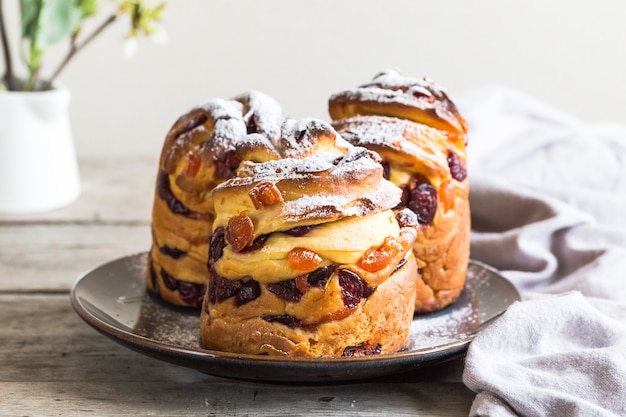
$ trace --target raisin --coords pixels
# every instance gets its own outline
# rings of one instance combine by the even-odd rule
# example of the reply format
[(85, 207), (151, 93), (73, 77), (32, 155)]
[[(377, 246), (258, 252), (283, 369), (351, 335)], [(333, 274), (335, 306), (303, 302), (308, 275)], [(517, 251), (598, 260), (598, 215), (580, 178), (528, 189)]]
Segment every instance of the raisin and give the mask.
[(165, 245), (159, 248), (160, 253), (161, 253), (174, 259), (178, 259), (186, 255), (188, 253), (175, 247)]
[(190, 210), (181, 202), (174, 196), (172, 192), (169, 178), (169, 174), (165, 170), (161, 170), (158, 176), (157, 183), (157, 193), (159, 197), (165, 201), (169, 209), (176, 214), (180, 214), (184, 215), (189, 214)]
[(178, 281), (178, 292), (181, 300), (190, 305), (197, 306), (201, 304), (206, 288), (205, 284), (199, 284), (188, 282), (182, 281)]
[(251, 117), (248, 123), (247, 128), (247, 134), (249, 134), (258, 133), (256, 124), (255, 119), (254, 117)]
[(258, 298), (261, 294), (261, 290), (259, 282), (251, 279), (249, 281), (243, 282), (237, 295), (235, 300), (238, 306), (245, 304)]
[(420, 100), (424, 100), (428, 102), (428, 103), (432, 103), (435, 101), (435, 97), (433, 97), (432, 93), (426, 89), (416, 86), (411, 89), (411, 91), (412, 95), (416, 98)]
[(209, 298), (210, 302), (214, 304), (236, 295), (241, 287), (241, 281), (233, 281), (222, 277), (218, 275), (215, 271), (211, 271), (211, 277), (209, 283)]
[(281, 282), (272, 283), (267, 285), (269, 291), (270, 291), (282, 299), (288, 301), (296, 302), (300, 300), (302, 296), (302, 294), (298, 289), (296, 285), (295, 279), (288, 279), (290, 280), (279, 281)]
[(325, 266), (314, 271), (308, 274), (307, 281), (309, 285), (321, 288), (326, 285), (326, 283), (337, 267), (334, 263), (329, 265)]
[(394, 269), (392, 273), (397, 271), (403, 267), (407, 262), (408, 261), (404, 258), (400, 260)]
[(260, 249), (268, 238), (269, 238), (269, 234), (259, 235), (256, 239), (255, 238), (252, 242), (252, 243), (241, 250), (240, 253), (245, 253)]
[(228, 149), (213, 157), (214, 167), (214, 178), (218, 180), (224, 180), (230, 178), (234, 176), (235, 171), (241, 162), (241, 159), (235, 149)]
[(410, 188), (408, 185), (404, 184), (400, 186), (400, 187), (402, 191), (400, 203), (393, 209), (395, 210), (399, 210), (408, 206), (410, 199)]
[(154, 293), (159, 294), (160, 292), (159, 284), (157, 276), (153, 263), (151, 261), (149, 268), (149, 272), (152, 285)]
[(418, 222), (417, 215), (413, 211), (406, 209), (397, 212), (395, 216), (396, 220), (401, 228), (410, 227), (418, 227)]
[(389, 161), (383, 160), (381, 164), (383, 168), (383, 177), (388, 180), (389, 180), (390, 176), (390, 163), (388, 162)]
[(303, 324), (301, 320), (289, 315), (264, 315), (262, 318), (266, 321), (271, 323), (276, 322), (280, 323), (287, 326), (291, 328), (299, 327), (303, 327)]
[(177, 290), (178, 281), (164, 269), (162, 267), (160, 273), (164, 284), (167, 288), (173, 291)]
[(422, 182), (415, 188), (411, 191), (410, 200), (408, 206), (417, 216), (418, 222), (421, 224), (430, 224), (433, 220), (437, 210), (438, 198), (436, 189), (433, 186), (426, 182)]
[(354, 357), (374, 355), (380, 354), (382, 347), (380, 344), (373, 345), (368, 342), (364, 342), (353, 346), (349, 346), (345, 348), (341, 356), (346, 357)]
[(300, 293), (304, 294), (308, 291), (309, 287), (309, 284), (307, 280), (308, 279), (307, 275), (300, 275), (294, 279), (296, 288), (300, 291)]
[(451, 175), (455, 180), (460, 181), (464, 181), (467, 176), (467, 169), (466, 164), (459, 156), (459, 155), (450, 150), (448, 150), (447, 160)]
[(221, 258), (223, 254), (223, 250), (226, 245), (225, 238), (225, 233), (224, 228), (220, 226), (214, 232), (211, 236), (209, 244), (209, 262), (215, 262)]
[(345, 305), (349, 308), (356, 307), (361, 300), (370, 296), (374, 292), (375, 288), (370, 287), (364, 280), (355, 273), (346, 269), (339, 269), (339, 284), (342, 290), (342, 298)]
[[(355, 161), (362, 158), (366, 158), (377, 159), (373, 155), (368, 149), (361, 147), (354, 147), (340, 159), (336, 160), (338, 161), (337, 166), (341, 166)], [(376, 161), (379, 162), (380, 160)]]
[(238, 215), (230, 218), (228, 222), (228, 227), (226, 228), (225, 235), (226, 240), (231, 244), (233, 251), (238, 253), (252, 242), (254, 235), (254, 225), (250, 217), (243, 215)]
[(309, 233), (315, 226), (316, 225), (310, 225), (306, 226), (299, 226), (283, 231), (282, 233), (295, 237), (300, 237), (305, 235)]

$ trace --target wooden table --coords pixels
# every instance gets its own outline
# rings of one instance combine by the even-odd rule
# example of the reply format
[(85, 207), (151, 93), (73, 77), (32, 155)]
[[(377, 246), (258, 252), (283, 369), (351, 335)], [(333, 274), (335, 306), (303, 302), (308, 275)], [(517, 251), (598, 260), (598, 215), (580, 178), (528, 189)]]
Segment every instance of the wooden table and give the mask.
[(373, 380), (324, 385), (269, 384), (234, 380), (203, 374), (197, 371), (163, 362), (130, 350), (99, 334), (79, 318), (70, 305), (69, 295), (72, 284), (82, 273), (109, 260), (146, 250), (150, 242), (149, 226), (156, 158), (81, 159), (80, 164), (83, 191), (79, 200), (64, 209), (37, 215), (0, 215), (0, 416), (166, 415), (171, 416), (208, 415), (251, 416), (324, 415), (467, 416), (474, 394), (461, 383), (462, 358), (408, 373)]

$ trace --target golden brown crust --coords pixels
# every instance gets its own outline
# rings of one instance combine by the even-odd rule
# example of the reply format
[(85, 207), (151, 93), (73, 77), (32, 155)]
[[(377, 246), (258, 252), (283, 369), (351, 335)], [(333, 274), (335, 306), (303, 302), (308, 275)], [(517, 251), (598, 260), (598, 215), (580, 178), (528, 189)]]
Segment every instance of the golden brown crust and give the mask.
[[(392, 353), (408, 347), (410, 326), (412, 322), (415, 291), (415, 262), (411, 252), (406, 251), (407, 262), (376, 287), (374, 293), (350, 309), (346, 308), (336, 271), (323, 288), (310, 288), (298, 302), (286, 301), (277, 296), (262, 285), (260, 297), (251, 302), (237, 307), (235, 296), (216, 304), (207, 303), (201, 315), (201, 341), (207, 349), (252, 354), (263, 354), (289, 356), (345, 356)], [(282, 321), (271, 319), (280, 317)]]
[(233, 176), (241, 161), (236, 145), (251, 133), (271, 142), (279, 140), (281, 126), (286, 118), (285, 112), (276, 101), (262, 93), (251, 91), (236, 97), (232, 100), (214, 99), (196, 107), (178, 118), (166, 136), (159, 162), (152, 213), (152, 230), (153, 242), (150, 254), (151, 269), (147, 272), (146, 283), (149, 290), (160, 295), (165, 301), (178, 305), (198, 307), (202, 304), (194, 294), (204, 289), (208, 280), (208, 243), (215, 218), (211, 191), (215, 186)]
[(364, 148), (352, 146), (339, 137), (331, 126), (322, 121), (307, 119), (284, 123), (280, 141), (268, 152), (261, 140), (245, 146), (245, 152), (252, 159), (271, 158), (264, 162), (243, 161), (235, 176), (212, 190), (216, 215), (209, 258), (210, 279), (201, 316), (201, 332), (203, 344), (206, 348), (241, 353), (298, 356), (335, 356), (394, 352), (407, 346), (414, 304), (417, 267), (411, 250), (416, 237), (417, 216), (407, 211), (397, 219), (392, 209), (400, 203), (401, 190), (385, 179), (378, 155)]
[[(238, 172), (238, 176), (216, 187), (213, 193), (217, 215), (216, 225), (225, 225), (227, 219), (243, 212), (252, 219), (255, 225), (255, 236), (279, 230), (284, 230), (299, 226), (324, 223), (348, 216), (362, 216), (394, 207), (400, 196), (400, 190), (382, 178), (382, 169), (377, 158), (363, 148), (351, 148), (345, 155), (329, 154), (316, 154), (304, 160), (285, 158), (260, 164), (244, 162)], [(281, 195), (274, 204), (268, 205), (260, 204), (256, 196), (260, 190), (270, 188)]]
[(447, 95), (443, 88), (427, 78), (421, 79), (405, 76), (393, 69), (387, 69), (376, 76), (371, 83), (366, 84), (354, 89), (347, 90), (334, 94), (329, 101), (329, 111), (333, 120), (345, 119), (358, 115), (383, 115), (402, 118), (460, 135), (464, 135), (467, 131), (466, 121), (460, 116), (457, 108)]
[(466, 124), (454, 105), (440, 87), (428, 80), (420, 80), (403, 76), (392, 70), (377, 76), (371, 84), (333, 95), (329, 101), (329, 108), (335, 129), (349, 142), (375, 151), (382, 157), (389, 180), (405, 190), (401, 207), (410, 207), (418, 213), (420, 225), (413, 250), (419, 273), (415, 306), (415, 312), (425, 313), (439, 310), (456, 301), (464, 286), (469, 254), (470, 212), (468, 198), (469, 188), (466, 169)]

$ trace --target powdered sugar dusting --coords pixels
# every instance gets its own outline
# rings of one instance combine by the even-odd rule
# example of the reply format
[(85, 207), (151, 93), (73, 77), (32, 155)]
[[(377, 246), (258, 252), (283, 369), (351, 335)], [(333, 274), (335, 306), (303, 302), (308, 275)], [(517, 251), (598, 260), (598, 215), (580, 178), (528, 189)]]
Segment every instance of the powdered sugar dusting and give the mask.
[(153, 295), (146, 294), (141, 306), (141, 318), (137, 323), (134, 329), (137, 334), (168, 345), (178, 346), (186, 348), (200, 348), (200, 337), (199, 332), (200, 326), (199, 311), (191, 309), (182, 308), (167, 305), (160, 300), (155, 299)]
[(336, 94), (331, 97), (331, 101), (339, 99), (351, 101), (383, 103), (384, 104), (396, 103), (415, 108), (424, 109), (432, 107), (431, 105), (427, 105), (424, 101), (419, 99), (413, 95), (407, 94), (401, 89), (389, 89), (374, 86), (365, 88), (361, 87), (352, 89), (345, 90), (344, 92)]
[(287, 113), (275, 99), (261, 92), (252, 90), (234, 98), (238, 101), (243, 104), (243, 118), (247, 126), (253, 124), (257, 133), (264, 135), (273, 143), (277, 142), (281, 133), (281, 126), (287, 118)]
[(315, 152), (333, 152), (338, 154), (342, 153), (351, 146), (340, 137), (329, 124), (321, 120), (312, 118), (304, 118), (299, 120), (290, 119), (285, 122), (282, 127), (282, 134), (279, 151), (281, 155), (286, 158), (301, 158), (312, 155)]
[(349, 142), (357, 146), (374, 147), (382, 154), (386, 150), (391, 151), (392, 155), (397, 153), (416, 158), (416, 166), (439, 167), (440, 175), (446, 175), (448, 170), (447, 153), (448, 153), (447, 142), (441, 140), (441, 132), (422, 124), (391, 117), (379, 116), (357, 116), (342, 120), (335, 123), (337, 129)]
[[(200, 338), (200, 319), (198, 310), (172, 306), (145, 292), (147, 254), (143, 253), (124, 258), (105, 265), (92, 272), (77, 284), (76, 289), (81, 305), (91, 315), (121, 330), (162, 344), (165, 350), (161, 353), (167, 353), (168, 347), (187, 349), (202, 349)], [(497, 317), (512, 303), (520, 299), (519, 294), (511, 284), (492, 270), (475, 262), (470, 262), (465, 288), (456, 303), (439, 312), (415, 316), (412, 322), (410, 334), (411, 343), (405, 353), (417, 354), (421, 351), (468, 341), (484, 324)], [(290, 360), (287, 358), (277, 358), (277, 360)]]

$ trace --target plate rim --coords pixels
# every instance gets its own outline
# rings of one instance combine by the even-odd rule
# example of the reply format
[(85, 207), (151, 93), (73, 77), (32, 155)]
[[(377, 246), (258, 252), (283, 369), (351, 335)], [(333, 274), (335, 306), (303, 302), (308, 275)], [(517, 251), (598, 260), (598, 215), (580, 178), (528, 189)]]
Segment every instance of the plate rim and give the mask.
[[(223, 373), (214, 373), (188, 365), (186, 359), (208, 363), (215, 361), (223, 361), (233, 363), (252, 363), (263, 366), (280, 367), (294, 365), (315, 368), (322, 366), (331, 367), (357, 363), (366, 366), (379, 366), (385, 364), (405, 365), (423, 362), (418, 360), (429, 355), (436, 356), (445, 353), (450, 356), (464, 352), (476, 335), (507, 310), (511, 304), (522, 299), (520, 293), (513, 283), (503, 276), (500, 271), (482, 262), (472, 259), (468, 260), (468, 266), (473, 264), (490, 272), (489, 277), (496, 277), (504, 283), (515, 297), (503, 310), (481, 322), (477, 328), (461, 339), (444, 344), (380, 355), (353, 357), (290, 357), (246, 354), (175, 345), (140, 335), (105, 322), (92, 313), (79, 298), (77, 293), (81, 286), (96, 272), (112, 264), (149, 255), (144, 251), (110, 260), (91, 269), (79, 276), (72, 285), (70, 293), (71, 305), (80, 318), (97, 331), (128, 348), (168, 362), (190, 367), (208, 373), (221, 376), (230, 376)], [(144, 295), (151, 296), (144, 288)]]

